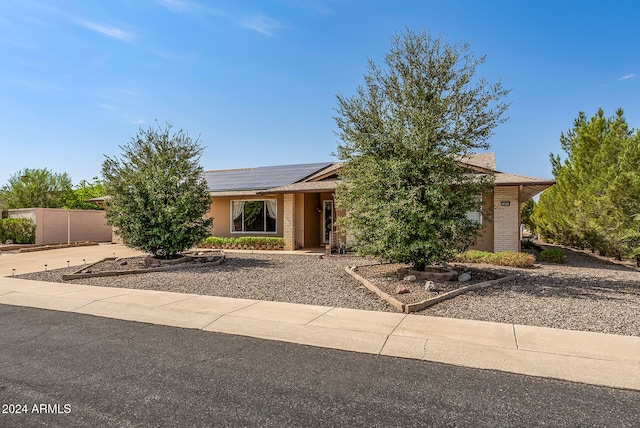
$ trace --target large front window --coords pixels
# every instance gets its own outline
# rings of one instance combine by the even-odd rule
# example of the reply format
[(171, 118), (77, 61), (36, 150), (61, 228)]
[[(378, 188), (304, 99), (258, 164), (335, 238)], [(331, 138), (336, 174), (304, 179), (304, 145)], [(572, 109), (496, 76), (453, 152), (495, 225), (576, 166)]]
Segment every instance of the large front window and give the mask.
[(231, 226), (232, 232), (276, 233), (277, 201), (274, 199), (263, 200), (232, 201), (231, 208), (232, 211), (231, 216)]

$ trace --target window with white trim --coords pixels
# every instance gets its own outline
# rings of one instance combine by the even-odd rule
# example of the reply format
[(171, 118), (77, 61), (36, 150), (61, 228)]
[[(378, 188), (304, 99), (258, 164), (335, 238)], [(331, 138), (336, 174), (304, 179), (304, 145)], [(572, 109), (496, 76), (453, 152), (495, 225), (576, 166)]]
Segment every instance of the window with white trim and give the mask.
[(478, 209), (477, 211), (468, 211), (466, 214), (467, 219), (474, 221), (480, 224), (482, 224), (482, 196), (480, 195), (475, 199), (477, 199)]
[(240, 233), (275, 233), (277, 226), (277, 199), (268, 199), (266, 200), (237, 200), (231, 201), (231, 232)]

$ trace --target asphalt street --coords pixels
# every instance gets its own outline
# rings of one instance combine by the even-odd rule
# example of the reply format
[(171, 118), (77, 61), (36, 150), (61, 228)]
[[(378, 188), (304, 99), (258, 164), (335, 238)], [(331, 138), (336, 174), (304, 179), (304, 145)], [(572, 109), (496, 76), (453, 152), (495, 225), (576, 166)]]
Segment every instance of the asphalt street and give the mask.
[(15, 306), (0, 305), (0, 427), (71, 426), (191, 426), (313, 427), (318, 426), (454, 426), (458, 427), (499, 426), (596, 426), (637, 427), (640, 423), (640, 391), (616, 389), (520, 375), (306, 346), (272, 341)]

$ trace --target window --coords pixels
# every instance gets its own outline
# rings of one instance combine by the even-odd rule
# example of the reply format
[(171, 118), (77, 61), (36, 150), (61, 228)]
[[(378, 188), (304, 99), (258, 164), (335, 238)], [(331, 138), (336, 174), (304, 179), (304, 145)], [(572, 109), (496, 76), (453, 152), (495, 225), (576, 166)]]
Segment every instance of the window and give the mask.
[(231, 232), (262, 233), (276, 233), (277, 202), (274, 198), (267, 200), (231, 201)]
[(466, 217), (470, 220), (482, 224), (482, 211), (481, 213), (482, 205), (482, 197), (478, 195), (477, 199), (478, 209), (477, 211), (470, 211), (466, 213)]

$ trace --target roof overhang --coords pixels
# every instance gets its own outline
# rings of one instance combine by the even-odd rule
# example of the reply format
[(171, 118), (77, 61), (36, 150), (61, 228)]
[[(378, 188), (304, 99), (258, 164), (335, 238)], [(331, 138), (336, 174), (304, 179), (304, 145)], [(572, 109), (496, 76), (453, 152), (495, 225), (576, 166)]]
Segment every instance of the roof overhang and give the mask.
[(335, 180), (327, 180), (323, 181), (294, 183), (290, 185), (283, 186), (256, 192), (261, 195), (270, 194), (281, 194), (304, 193), (313, 193), (334, 192), (339, 181)]

